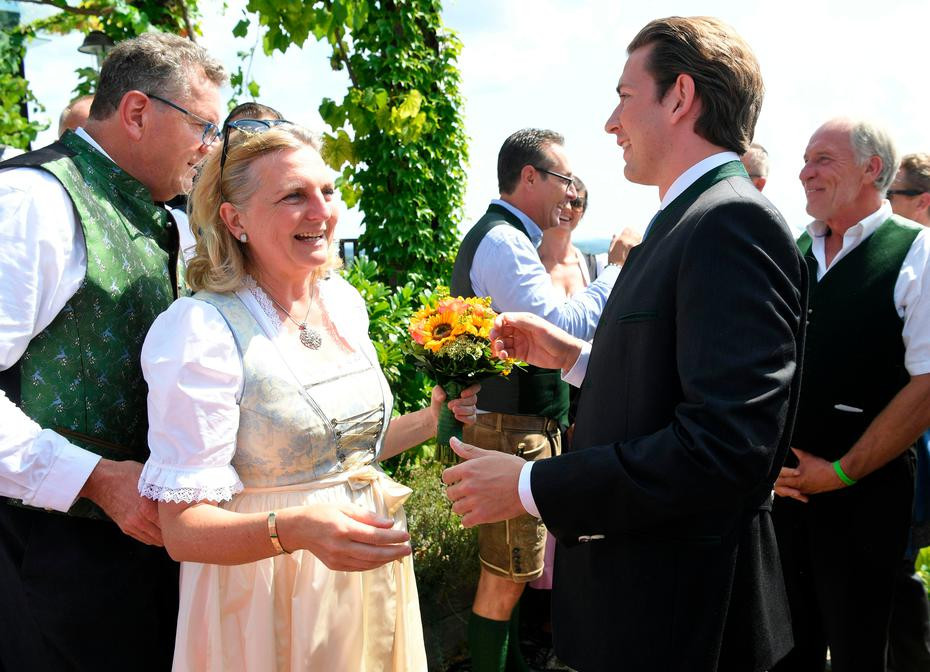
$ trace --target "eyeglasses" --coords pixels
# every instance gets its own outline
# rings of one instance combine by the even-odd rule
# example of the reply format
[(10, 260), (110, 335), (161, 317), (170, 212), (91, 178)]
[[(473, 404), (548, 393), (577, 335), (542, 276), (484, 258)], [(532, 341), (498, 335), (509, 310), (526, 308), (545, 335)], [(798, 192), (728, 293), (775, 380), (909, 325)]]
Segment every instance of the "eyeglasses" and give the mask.
[(894, 195), (899, 195), (911, 197), (917, 196), (927, 192), (921, 189), (890, 189), (886, 191), (886, 198), (891, 199)]
[(584, 210), (585, 202), (584, 198), (579, 197), (569, 201), (569, 204), (573, 210)]
[(574, 178), (570, 176), (557, 172), (544, 168), (537, 166), (533, 166), (534, 169), (540, 172), (542, 172), (555, 177), (563, 181), (565, 186), (566, 190), (572, 186), (574, 182)]
[(240, 120), (230, 121), (224, 125), (223, 134), (223, 143), (220, 161), (220, 180), (222, 183), (222, 174), (227, 158), (230, 129), (233, 129), (252, 134), (263, 132), (271, 128), (284, 124), (290, 124), (291, 122), (281, 119), (238, 119)]
[(169, 106), (186, 115), (194, 119), (199, 125), (203, 126), (203, 131), (201, 141), (204, 146), (209, 146), (218, 138), (221, 133), (217, 125), (193, 113), (171, 101), (151, 93), (144, 94), (151, 98)]

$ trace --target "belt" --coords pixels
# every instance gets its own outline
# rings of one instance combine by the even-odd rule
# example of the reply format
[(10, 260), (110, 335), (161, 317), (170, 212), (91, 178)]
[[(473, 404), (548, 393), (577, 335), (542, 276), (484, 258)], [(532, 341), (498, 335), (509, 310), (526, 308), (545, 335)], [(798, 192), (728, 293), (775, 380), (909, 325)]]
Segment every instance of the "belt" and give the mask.
[(478, 413), (476, 420), (477, 425), (493, 428), (500, 431), (557, 432), (560, 426), (554, 419), (531, 415), (517, 415), (493, 412)]

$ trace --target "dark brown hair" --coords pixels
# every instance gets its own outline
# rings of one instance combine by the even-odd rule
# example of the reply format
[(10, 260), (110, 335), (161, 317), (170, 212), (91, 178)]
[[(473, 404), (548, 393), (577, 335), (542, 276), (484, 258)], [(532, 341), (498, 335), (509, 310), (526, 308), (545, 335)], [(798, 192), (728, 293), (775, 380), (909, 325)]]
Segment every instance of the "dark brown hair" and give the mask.
[[(499, 190), (501, 194), (510, 194), (515, 190), (520, 180), (521, 172), (524, 166), (529, 165), (539, 168), (550, 168), (552, 162), (546, 153), (549, 146), (553, 144), (564, 145), (564, 138), (561, 134), (545, 129), (525, 128), (514, 133), (506, 139), (499, 151), (497, 169)], [(543, 179), (548, 176), (543, 174)]]
[(656, 83), (656, 95), (661, 101), (680, 75), (688, 75), (694, 80), (696, 95), (701, 100), (702, 110), (693, 130), (700, 136), (713, 144), (743, 155), (750, 146), (764, 96), (764, 87), (758, 63), (749, 45), (728, 25), (713, 17), (669, 17), (652, 21), (640, 31), (627, 48), (628, 53), (647, 46), (652, 48), (646, 66)]

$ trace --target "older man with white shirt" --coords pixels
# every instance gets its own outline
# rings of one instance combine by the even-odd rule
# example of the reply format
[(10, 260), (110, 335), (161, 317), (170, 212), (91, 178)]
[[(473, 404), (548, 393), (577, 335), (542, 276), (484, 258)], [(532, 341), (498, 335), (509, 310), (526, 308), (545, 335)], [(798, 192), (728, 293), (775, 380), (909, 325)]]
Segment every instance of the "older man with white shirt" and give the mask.
[(137, 358), (150, 323), (179, 294), (178, 233), (165, 208), (157, 204), (176, 195), (217, 136), (224, 68), (196, 44), (176, 36), (148, 34), (119, 44), (104, 63), (88, 123), (49, 146), (0, 164), (0, 413), (0, 494), (10, 498), (0, 508), (0, 669), (168, 669), (172, 655), (177, 603), (177, 567), (163, 550), (156, 506), (138, 494), (137, 479), (148, 454), (145, 387)]
[(892, 213), (891, 204), (883, 198), (899, 167), (894, 145), (886, 131), (866, 121), (834, 119), (821, 126), (809, 140), (800, 177), (807, 196), (807, 212), (814, 217), (798, 244), (816, 275), (811, 291), (801, 397), (788, 462), (776, 482), (775, 524), (792, 614), (795, 648), (774, 670), (823, 669), (828, 646), (834, 671), (885, 669), (885, 653), (895, 579), (907, 542), (914, 486), (914, 442), (930, 423), (930, 239), (925, 228)]

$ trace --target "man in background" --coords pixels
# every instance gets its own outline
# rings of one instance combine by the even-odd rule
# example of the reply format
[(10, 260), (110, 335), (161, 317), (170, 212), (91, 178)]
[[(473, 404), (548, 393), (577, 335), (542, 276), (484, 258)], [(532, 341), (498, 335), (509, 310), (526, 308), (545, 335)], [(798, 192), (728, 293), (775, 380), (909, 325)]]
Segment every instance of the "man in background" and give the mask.
[(885, 669), (889, 622), (895, 583), (907, 545), (914, 486), (914, 443), (930, 424), (930, 235), (917, 224), (894, 214), (884, 196), (898, 169), (897, 154), (888, 132), (863, 120), (833, 119), (822, 125), (809, 140), (800, 177), (807, 199), (807, 211), (814, 219), (797, 242), (816, 278), (811, 287), (801, 396), (791, 444), (792, 451), (776, 482), (775, 525), (791, 610), (795, 649), (773, 669), (782, 672), (823, 669), (828, 646), (833, 672)]
[(741, 160), (754, 185), (761, 192), (766, 184), (769, 171), (769, 160), (767, 150), (760, 144), (753, 142), (748, 150), (741, 156)]
[[(561, 214), (577, 196), (562, 135), (549, 130), (523, 128), (506, 139), (499, 152), (497, 168), (500, 198), (492, 201), (486, 214), (467, 232), (456, 258), (451, 285), (451, 295), (491, 297), (494, 310), (527, 310), (585, 339), (592, 338), (604, 305), (619, 272), (621, 245), (612, 246), (605, 271), (583, 291), (570, 298), (555, 288), (536, 250), (544, 230), (558, 225)], [(480, 575), (469, 626), (469, 644), (474, 672), (497, 672), (528, 669), (519, 649), (517, 605), (527, 583), (539, 577), (544, 569), (545, 528), (537, 518), (524, 514), (478, 528)], [(560, 429), (566, 425), (569, 406), (568, 390), (557, 371), (528, 367), (524, 370), (515, 369), (506, 380), (500, 378), (484, 381), (478, 397), (479, 414), (476, 423), (463, 430), (467, 441), (489, 449), (537, 460), (560, 452)]]
[(79, 128), (85, 125), (88, 119), (94, 95), (85, 95), (77, 98), (70, 102), (62, 112), (59, 119), (58, 132), (60, 138), (66, 130), (70, 130), (75, 131)]
[[(915, 562), (920, 548), (930, 545), (930, 435), (924, 433), (915, 446), (917, 450), (917, 465), (915, 497), (910, 538), (904, 559), (897, 574), (891, 624), (889, 628), (889, 671), (894, 672), (918, 672), (930, 669), (930, 604), (924, 584), (915, 572)], [(925, 227), (930, 226), (930, 154), (921, 153), (904, 156), (896, 176), (886, 194), (894, 214), (910, 219)]]

